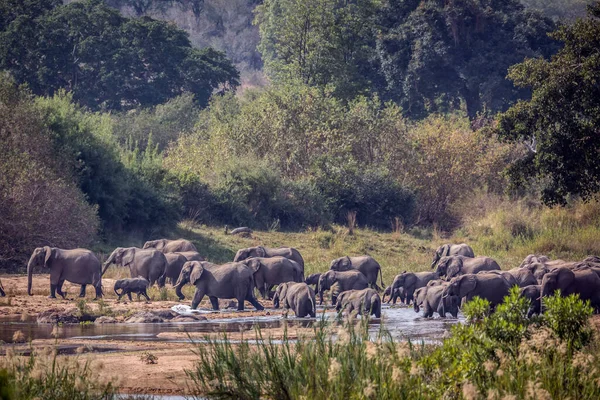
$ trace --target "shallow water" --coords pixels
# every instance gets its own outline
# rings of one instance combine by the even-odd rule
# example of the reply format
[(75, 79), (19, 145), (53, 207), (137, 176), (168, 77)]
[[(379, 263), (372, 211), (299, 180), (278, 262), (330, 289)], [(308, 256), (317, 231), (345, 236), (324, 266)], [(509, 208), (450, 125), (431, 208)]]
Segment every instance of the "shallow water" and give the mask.
[[(88, 341), (99, 340), (187, 342), (188, 338), (170, 338), (158, 337), (159, 333), (170, 332), (210, 333), (215, 332), (235, 332), (251, 330), (257, 325), (262, 328), (280, 328), (286, 323), (284, 318), (280, 315), (268, 316), (245, 316), (241, 312), (239, 317), (190, 322), (143, 324), (128, 324), (124, 323), (114, 324), (64, 324), (58, 328), (58, 337), (64, 339), (68, 338)], [(428, 343), (440, 341), (452, 325), (465, 320), (460, 313), (458, 319), (449, 318), (443, 319), (439, 318), (427, 319), (418, 314), (411, 308), (390, 307), (385, 304), (382, 310), (384, 325), (394, 339), (421, 341)], [(35, 319), (23, 321), (17, 318), (0, 318), (0, 340), (7, 343), (13, 342), (13, 335), (15, 331), (21, 331), (28, 340), (54, 338), (51, 334), (54, 326), (50, 324), (36, 324)], [(288, 326), (310, 327), (318, 320), (322, 318), (333, 320), (336, 314), (331, 310), (323, 312), (320, 308), (316, 319), (291, 317), (287, 319)], [(374, 338), (381, 329), (381, 319), (372, 319), (369, 324), (369, 331)], [(94, 346), (95, 351), (117, 351), (105, 345), (104, 349)]]

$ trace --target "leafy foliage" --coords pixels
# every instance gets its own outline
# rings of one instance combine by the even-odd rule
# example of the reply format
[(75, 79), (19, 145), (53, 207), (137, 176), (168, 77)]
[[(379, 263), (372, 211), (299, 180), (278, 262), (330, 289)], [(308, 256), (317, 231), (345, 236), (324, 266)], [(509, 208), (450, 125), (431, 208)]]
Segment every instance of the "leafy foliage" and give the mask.
[(551, 18), (556, 21), (563, 21), (572, 22), (579, 18), (585, 17), (587, 6), (593, 3), (593, 0), (520, 0), (527, 7), (539, 11), (544, 15)]
[(4, 44), (0, 50), (0, 67), (11, 71), (19, 83), (28, 83), (35, 94), (42, 95), (52, 95), (61, 88), (73, 92), (75, 101), (92, 109), (112, 109), (117, 110), (160, 104), (186, 91), (193, 93), (199, 105), (205, 105), (213, 91), (218, 88), (236, 87), (238, 83), (238, 73), (222, 53), (209, 48), (200, 50), (192, 48), (186, 33), (167, 23), (148, 18), (134, 19), (125, 18), (99, 0), (87, 0), (42, 10), (46, 13), (33, 13), (26, 11), (13, 17), (14, 10), (5, 10), (4, 20), (10, 21), (0, 35)]
[(593, 333), (589, 323), (589, 319), (593, 313), (593, 309), (589, 303), (589, 301), (585, 303), (580, 300), (577, 295), (573, 294), (566, 297), (561, 297), (559, 293), (554, 296), (543, 299), (543, 305), (545, 309), (544, 316), (544, 323), (553, 330), (560, 339), (566, 341), (570, 349), (579, 349), (588, 344), (592, 337)]
[(382, 69), (390, 94), (403, 108), (406, 114), (419, 119), (433, 112), (445, 112), (459, 108), (463, 102), (470, 119), (485, 111), (497, 112), (505, 109), (513, 102), (528, 95), (528, 90), (515, 89), (505, 77), (509, 67), (525, 58), (551, 54), (556, 48), (545, 34), (555, 28), (551, 21), (540, 18), (538, 14), (525, 10), (518, 0), (470, 1), (457, 1), (447, 2), (435, 0), (390, 0), (382, 10), (378, 24), (382, 27), (377, 43)]
[(532, 100), (519, 102), (499, 117), (498, 132), (503, 138), (515, 142), (525, 141), (531, 150), (511, 167), (511, 179), (516, 186), (529, 185), (533, 179), (541, 186), (541, 197), (545, 204), (565, 204), (569, 195), (578, 195), (587, 199), (600, 190), (600, 165), (597, 161), (600, 136), (598, 129), (600, 125), (600, 87), (598, 83), (600, 79), (600, 2), (596, 4), (588, 18), (561, 28), (551, 35), (564, 43), (564, 47), (550, 60), (540, 58), (530, 59), (511, 68), (509, 76), (518, 86), (533, 88)]

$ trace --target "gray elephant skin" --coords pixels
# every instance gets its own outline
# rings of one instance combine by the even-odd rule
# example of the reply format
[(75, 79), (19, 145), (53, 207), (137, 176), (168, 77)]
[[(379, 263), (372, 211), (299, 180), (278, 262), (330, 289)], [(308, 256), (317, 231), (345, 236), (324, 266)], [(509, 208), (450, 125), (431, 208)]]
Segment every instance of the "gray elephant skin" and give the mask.
[(192, 302), (192, 309), (196, 309), (206, 294), (209, 298), (213, 309), (218, 310), (219, 308), (218, 299), (237, 299), (238, 310), (244, 310), (244, 301), (248, 301), (258, 310), (262, 310), (265, 308), (254, 298), (254, 270), (245, 264), (240, 262), (227, 263), (222, 265), (213, 264), (205, 261), (190, 261), (185, 264), (181, 272), (175, 287), (177, 296), (181, 300), (186, 299), (181, 290), (184, 285), (188, 282), (197, 287)]
[(427, 285), (427, 283), (433, 280), (439, 279), (439, 276), (437, 272), (408, 272), (404, 271), (404, 272), (396, 276), (392, 284), (392, 292), (401, 288), (404, 288), (404, 292), (406, 297), (406, 303), (410, 304), (413, 300), (415, 290)]
[(473, 249), (468, 245), (464, 243), (460, 244), (446, 244), (441, 246), (436, 250), (431, 264), (431, 268), (434, 268), (440, 259), (447, 256), (460, 255), (471, 258), (475, 257)]
[(445, 318), (447, 313), (449, 313), (455, 318), (457, 319), (460, 300), (458, 296), (448, 296), (443, 299), (443, 292), (447, 284), (445, 285), (439, 285), (425, 286), (415, 290), (413, 306), (416, 313), (420, 312), (421, 306), (423, 309), (423, 317), (428, 318), (432, 318), (435, 311), (440, 317)]
[[(337, 271), (345, 271), (356, 270), (362, 273), (366, 277), (368, 282), (371, 286), (379, 291), (386, 287), (382, 279), (381, 265), (376, 260), (369, 256), (363, 256), (353, 257), (345, 256), (333, 260), (330, 265), (330, 270)], [(377, 284), (377, 278), (379, 274), (381, 289)]]
[(177, 252), (173, 254), (179, 254), (185, 257), (187, 261), (206, 261), (198, 252), (194, 251), (187, 251), (183, 252)]
[(184, 239), (169, 240), (167, 239), (159, 239), (157, 240), (148, 241), (144, 244), (143, 249), (151, 249), (153, 248), (160, 251), (164, 253), (185, 252), (191, 251), (198, 252), (198, 251), (194, 244), (188, 240)]
[(314, 288), (315, 292), (318, 292), (318, 282), (321, 275), (321, 273), (316, 273), (309, 275), (305, 280), (306, 284), (310, 285), (314, 285)]
[(330, 270), (320, 276), (318, 285), (319, 289), (320, 304), (323, 304), (323, 292), (333, 288), (331, 296), (332, 305), (335, 305), (338, 294), (344, 291), (351, 290), (361, 290), (369, 287), (369, 283), (366, 277), (360, 272), (356, 270), (344, 271), (336, 271)]
[(264, 258), (277, 257), (284, 257), (294, 261), (299, 264), (304, 275), (304, 261), (300, 253), (297, 249), (289, 247), (272, 248), (261, 246), (257, 246), (255, 247), (251, 247), (238, 250), (234, 258), (234, 262), (237, 262), (245, 260), (249, 258), (258, 257)]
[[(130, 278), (117, 280), (114, 285), (113, 289), (115, 293), (118, 297), (117, 301), (121, 300), (122, 296), (127, 295), (130, 301), (132, 301), (131, 293), (136, 293), (138, 297), (138, 302), (140, 299), (140, 295), (144, 296), (149, 302), (150, 299), (146, 292), (149, 285), (149, 281), (141, 277), (137, 278)], [(121, 293), (117, 292), (121, 289)]]
[(496, 274), (465, 274), (452, 279), (443, 291), (443, 297), (452, 296), (457, 296), (461, 299), (464, 298), (467, 302), (476, 296), (489, 301), (492, 309), (502, 302), (504, 298), (509, 292), (511, 286), (504, 277)]
[(541, 288), (541, 297), (553, 296), (556, 290), (560, 290), (561, 296), (568, 296), (572, 294), (578, 294), (583, 301), (590, 300), (591, 305), (596, 311), (600, 310), (600, 276), (591, 269), (573, 270), (569, 268), (557, 268), (545, 274), (542, 281)]
[(189, 260), (183, 255), (179, 253), (164, 253), (167, 263), (165, 269), (165, 281), (174, 286), (179, 276), (184, 264)]
[(253, 257), (243, 261), (244, 264), (248, 265), (251, 269), (255, 271), (254, 276), (255, 286), (263, 298), (267, 298), (273, 286), (287, 282), (303, 282), (303, 273), (299, 265), (294, 261), (284, 257), (272, 257), (268, 258), (258, 257)]
[(376, 290), (369, 288), (365, 289), (359, 290), (352, 290), (344, 291), (340, 293), (337, 300), (336, 311), (339, 313), (346, 311), (348, 315), (352, 315), (355, 312), (360, 315), (367, 317), (372, 315), (376, 318), (381, 318), (381, 299)]
[(538, 282), (534, 275), (527, 269), (523, 268), (517, 268), (507, 271), (494, 270), (488, 271), (482, 271), (477, 274), (496, 274), (503, 277), (508, 281), (511, 286), (525, 287), (531, 285), (537, 285)]
[(481, 271), (497, 270), (501, 269), (497, 262), (491, 258), (487, 257), (477, 257), (473, 258), (457, 255), (459, 256), (452, 256), (442, 257), (439, 262), (436, 271), (441, 276), (445, 276), (448, 281), (456, 276), (467, 274), (476, 274)]
[(304, 282), (299, 283), (291, 282), (279, 284), (273, 298), (273, 305), (276, 309), (280, 307), (281, 304), (286, 311), (286, 316), (289, 309), (293, 310), (296, 317), (301, 318), (309, 316), (313, 318), (316, 317), (316, 303), (314, 290)]
[(28, 294), (32, 296), (32, 276), (34, 268), (39, 266), (50, 271), (50, 298), (56, 298), (56, 292), (65, 299), (65, 295), (62, 290), (62, 286), (65, 280), (77, 284), (81, 285), (80, 297), (85, 297), (86, 285), (90, 284), (95, 288), (96, 298), (102, 298), (102, 270), (100, 262), (92, 251), (85, 249), (77, 249), (67, 250), (47, 246), (34, 249), (29, 261), (27, 267), (28, 275)]
[(406, 293), (404, 287), (401, 287), (397, 289), (393, 290), (392, 289), (392, 285), (390, 285), (384, 290), (382, 298), (382, 302), (386, 302), (385, 301), (386, 296), (389, 296), (387, 303), (393, 302), (393, 304), (396, 304), (396, 302), (399, 298), (401, 304), (407, 304), (406, 295)]
[(520, 288), (520, 295), (525, 298), (529, 300), (530, 304), (529, 309), (528, 307), (527, 317), (530, 318), (534, 315), (541, 315), (541, 285), (531, 285)]
[(127, 267), (130, 269), (130, 276), (133, 278), (140, 276), (146, 279), (150, 282), (151, 287), (156, 281), (159, 287), (163, 287), (165, 283), (165, 272), (167, 264), (167, 260), (164, 254), (158, 250), (150, 249), (141, 249), (133, 247), (127, 248), (119, 248), (114, 250), (104, 264), (103, 275), (111, 264)]

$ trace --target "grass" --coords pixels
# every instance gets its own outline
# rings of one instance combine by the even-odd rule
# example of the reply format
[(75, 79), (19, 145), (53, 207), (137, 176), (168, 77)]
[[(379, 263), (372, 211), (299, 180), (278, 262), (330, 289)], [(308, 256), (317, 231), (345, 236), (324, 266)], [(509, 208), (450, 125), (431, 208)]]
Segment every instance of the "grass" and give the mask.
[[(190, 388), (197, 397), (229, 399), (408, 399), (539, 399), (562, 398), (595, 399), (600, 397), (599, 341), (589, 336), (591, 308), (575, 297), (565, 298), (557, 297), (546, 305), (555, 316), (550, 320), (527, 320), (525, 316), (528, 305), (515, 290), (492, 315), (484, 301), (474, 301), (471, 309), (464, 307), (471, 323), (453, 326), (450, 337), (437, 347), (395, 341), (383, 327), (376, 338), (369, 338), (366, 320), (356, 324), (351, 320), (340, 326), (320, 322), (314, 326), (314, 336), (276, 342), (263, 339), (257, 327), (257, 339), (233, 345), (226, 337), (206, 338), (207, 344), (198, 344), (196, 351), (198, 359), (194, 367), (186, 372), (191, 382)], [(570, 335), (563, 335), (566, 327)]]

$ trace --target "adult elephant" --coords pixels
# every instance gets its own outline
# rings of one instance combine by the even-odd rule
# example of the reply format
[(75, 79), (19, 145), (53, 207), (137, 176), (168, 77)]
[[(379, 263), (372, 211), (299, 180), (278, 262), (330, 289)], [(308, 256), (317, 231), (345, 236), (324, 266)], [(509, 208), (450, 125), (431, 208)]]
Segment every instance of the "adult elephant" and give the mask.
[(490, 302), (492, 309), (503, 301), (504, 297), (508, 294), (511, 286), (504, 277), (496, 274), (465, 274), (452, 279), (443, 291), (443, 298), (450, 296), (457, 296), (461, 299), (464, 298), (468, 302), (477, 296)]
[(301, 268), (296, 262), (284, 257), (272, 257), (268, 258), (258, 257), (253, 257), (243, 261), (244, 264), (248, 265), (251, 269), (255, 271), (254, 276), (255, 286), (261, 294), (263, 298), (267, 298), (272, 287), (279, 284), (287, 282), (303, 282), (303, 274)]
[(539, 284), (537, 280), (532, 272), (525, 268), (514, 268), (505, 272), (510, 273), (515, 279), (517, 285), (522, 288), (527, 286)]
[(151, 287), (156, 281), (159, 287), (163, 287), (165, 283), (165, 272), (167, 264), (167, 259), (163, 253), (154, 249), (140, 249), (135, 247), (123, 248), (120, 247), (115, 249), (105, 262), (102, 274), (103, 275), (111, 264), (129, 267), (131, 279), (140, 276), (146, 279), (150, 282)]
[(143, 249), (155, 249), (160, 251), (164, 253), (185, 252), (191, 251), (196, 252), (198, 251), (194, 244), (188, 240), (184, 239), (169, 240), (167, 239), (160, 239), (156, 240), (148, 241), (144, 244)]
[[(337, 271), (345, 271), (356, 270), (362, 273), (366, 277), (369, 284), (378, 291), (384, 290), (381, 288), (385, 288), (382, 278), (381, 266), (376, 260), (369, 256), (363, 256), (353, 257), (345, 256), (333, 260), (330, 265), (330, 270)], [(381, 289), (377, 284), (377, 279), (378, 275), (380, 279)]]
[(456, 296), (449, 296), (443, 299), (443, 292), (448, 283), (446, 281), (446, 285), (437, 285), (421, 287), (415, 291), (413, 305), (415, 313), (419, 313), (422, 306), (424, 312), (422, 317), (429, 318), (433, 317), (434, 312), (438, 313), (440, 317), (445, 318), (446, 313), (450, 313), (454, 318), (457, 318), (460, 299)]
[(377, 291), (370, 288), (359, 290), (350, 290), (342, 292), (339, 295), (336, 307), (336, 311), (339, 313), (346, 311), (349, 316), (354, 312), (365, 317), (368, 317), (372, 315), (376, 318), (381, 318), (381, 299)]
[(396, 290), (403, 288), (406, 299), (406, 303), (410, 304), (413, 300), (415, 290), (427, 285), (427, 283), (433, 280), (439, 279), (439, 276), (437, 272), (408, 272), (404, 271), (404, 272), (396, 276), (392, 284), (392, 293)]
[(89, 250), (85, 249), (76, 249), (68, 250), (45, 246), (34, 250), (29, 260), (27, 268), (28, 276), (28, 285), (27, 290), (29, 295), (32, 296), (32, 276), (34, 268), (39, 266), (48, 269), (50, 273), (50, 294), (49, 298), (56, 298), (56, 292), (65, 299), (65, 295), (62, 290), (62, 286), (65, 281), (81, 285), (80, 297), (85, 297), (86, 291), (86, 285), (90, 284), (95, 288), (96, 294), (96, 298), (102, 298), (102, 278), (101, 264), (95, 254)]
[(332, 301), (332, 305), (335, 305), (338, 294), (344, 291), (351, 290), (361, 290), (369, 287), (369, 283), (366, 277), (361, 272), (356, 270), (344, 271), (337, 271), (331, 270), (320, 275), (318, 286), (319, 290), (320, 304), (323, 304), (323, 292), (333, 288), (331, 297)]
[(470, 246), (464, 243), (459, 244), (446, 244), (441, 246), (436, 250), (431, 264), (431, 268), (434, 268), (435, 266), (442, 257), (457, 255), (460, 255), (471, 258), (475, 257), (473, 250)]
[(184, 265), (188, 260), (185, 256), (179, 253), (164, 253), (167, 263), (165, 269), (165, 283), (168, 279), (168, 281), (171, 285), (175, 285), (176, 282)]
[(315, 292), (309, 285), (303, 282), (301, 283), (288, 282), (278, 285), (277, 289), (273, 298), (273, 307), (277, 309), (281, 304), (286, 311), (287, 316), (287, 310), (292, 309), (298, 318), (309, 316), (313, 318), (316, 317), (316, 309)]
[(258, 310), (262, 310), (265, 308), (254, 298), (254, 280), (253, 275), (255, 271), (245, 264), (240, 262), (236, 262), (219, 265), (203, 261), (186, 262), (181, 272), (175, 287), (177, 295), (180, 301), (186, 298), (182, 292), (182, 287), (188, 282), (197, 287), (191, 304), (192, 309), (196, 309), (206, 294), (209, 298), (213, 309), (218, 311), (219, 307), (218, 299), (237, 299), (238, 310), (244, 311), (244, 301), (248, 301)]
[(300, 266), (304, 275), (304, 261), (300, 253), (297, 249), (289, 247), (272, 248), (261, 246), (256, 246), (238, 250), (234, 258), (234, 262), (237, 262), (245, 260), (249, 258), (258, 257), (264, 258), (277, 257), (284, 257), (294, 261), (300, 265)]
[(439, 262), (436, 271), (441, 276), (446, 276), (446, 280), (449, 280), (456, 276), (466, 274), (475, 274), (481, 271), (499, 270), (501, 269), (497, 262), (491, 258), (487, 257), (478, 257), (472, 258), (458, 255), (456, 256), (452, 256), (442, 257)]
[(597, 311), (600, 310), (600, 276), (590, 269), (574, 270), (562, 267), (552, 270), (544, 275), (541, 286), (541, 296), (545, 297), (553, 295), (556, 290), (560, 290), (561, 296), (567, 296), (573, 294), (578, 294), (583, 301), (590, 300), (591, 304)]

